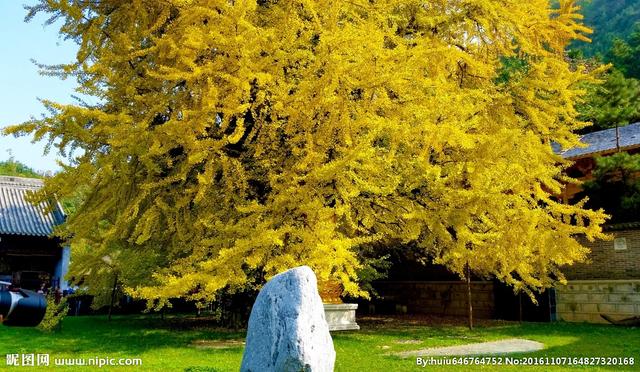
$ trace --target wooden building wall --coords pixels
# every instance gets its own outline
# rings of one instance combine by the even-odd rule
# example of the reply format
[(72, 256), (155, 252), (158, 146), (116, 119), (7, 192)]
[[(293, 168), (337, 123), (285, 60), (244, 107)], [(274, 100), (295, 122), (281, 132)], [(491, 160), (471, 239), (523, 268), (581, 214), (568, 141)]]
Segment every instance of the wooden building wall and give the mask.
[(25, 289), (38, 289), (43, 282), (50, 286), (54, 286), (60, 283), (50, 283), (54, 276), (54, 271), (61, 257), (61, 247), (57, 240), (45, 237), (39, 237), (8, 235), (0, 235), (0, 280), (11, 281)]

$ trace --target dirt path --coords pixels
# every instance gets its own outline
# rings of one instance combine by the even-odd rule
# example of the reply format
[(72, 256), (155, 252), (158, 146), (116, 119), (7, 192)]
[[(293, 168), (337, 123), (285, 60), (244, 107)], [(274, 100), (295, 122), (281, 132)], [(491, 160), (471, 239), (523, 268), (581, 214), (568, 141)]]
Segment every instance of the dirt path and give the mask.
[(469, 344), (446, 347), (431, 348), (402, 352), (394, 354), (402, 357), (423, 356), (454, 356), (487, 355), (496, 355), (514, 353), (532, 352), (540, 350), (545, 347), (542, 343), (534, 341), (522, 339), (507, 339), (498, 341)]

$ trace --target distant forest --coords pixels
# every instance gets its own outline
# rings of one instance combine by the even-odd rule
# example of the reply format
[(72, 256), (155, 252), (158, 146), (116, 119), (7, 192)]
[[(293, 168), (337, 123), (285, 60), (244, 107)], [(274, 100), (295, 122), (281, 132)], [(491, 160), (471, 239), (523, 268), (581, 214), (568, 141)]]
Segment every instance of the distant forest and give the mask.
[(578, 3), (582, 8), (581, 13), (585, 16), (584, 23), (593, 29), (594, 33), (590, 35), (592, 43), (579, 42), (575, 42), (572, 49), (581, 50), (585, 57), (604, 56), (609, 50), (615, 38), (627, 39), (633, 31), (635, 22), (640, 22), (640, 0), (579, 0)]
[(12, 176), (34, 178), (43, 178), (43, 175), (37, 172), (33, 169), (25, 164), (15, 160), (12, 156), (9, 159), (4, 161), (0, 161), (0, 175), (8, 176)]

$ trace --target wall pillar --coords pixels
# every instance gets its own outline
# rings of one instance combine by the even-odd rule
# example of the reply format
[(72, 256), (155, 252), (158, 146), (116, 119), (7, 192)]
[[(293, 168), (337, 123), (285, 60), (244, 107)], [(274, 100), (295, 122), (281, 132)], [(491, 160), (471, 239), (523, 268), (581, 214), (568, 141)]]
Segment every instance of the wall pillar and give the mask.
[(70, 260), (70, 247), (66, 246), (61, 248), (61, 253), (60, 258), (55, 268), (54, 273), (54, 279), (58, 280), (60, 284), (60, 289), (64, 291), (69, 288), (68, 282), (65, 279), (66, 274), (68, 273)]

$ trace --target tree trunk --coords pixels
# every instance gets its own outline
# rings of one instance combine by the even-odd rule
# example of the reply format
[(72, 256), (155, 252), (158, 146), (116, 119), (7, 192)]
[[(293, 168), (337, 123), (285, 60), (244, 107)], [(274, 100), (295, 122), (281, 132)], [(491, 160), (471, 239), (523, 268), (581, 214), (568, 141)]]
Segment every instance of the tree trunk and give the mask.
[(472, 303), (471, 282), (471, 274), (469, 265), (467, 262), (466, 269), (466, 273), (467, 291), (468, 313), (468, 325), (470, 330), (474, 329), (473, 328), (473, 314)]
[(114, 305), (116, 292), (118, 279), (118, 275), (116, 272), (114, 279), (114, 281), (111, 295), (111, 299), (109, 307), (108, 316), (108, 321), (111, 321), (113, 305)]
[(523, 315), (522, 298), (522, 292), (520, 292), (518, 293), (519, 301), (519, 322), (522, 323), (523, 319)]

